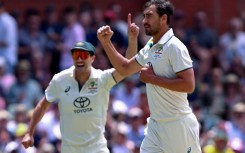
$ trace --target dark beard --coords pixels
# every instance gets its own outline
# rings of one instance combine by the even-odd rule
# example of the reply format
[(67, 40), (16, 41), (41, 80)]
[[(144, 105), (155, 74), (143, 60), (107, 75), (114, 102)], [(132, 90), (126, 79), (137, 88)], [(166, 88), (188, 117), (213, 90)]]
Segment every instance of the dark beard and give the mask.
[(146, 30), (145, 28), (145, 34), (148, 36), (152, 36), (152, 31), (150, 30)]
[(148, 32), (145, 28), (145, 34), (148, 36), (152, 36), (157, 33), (156, 31), (148, 30)]

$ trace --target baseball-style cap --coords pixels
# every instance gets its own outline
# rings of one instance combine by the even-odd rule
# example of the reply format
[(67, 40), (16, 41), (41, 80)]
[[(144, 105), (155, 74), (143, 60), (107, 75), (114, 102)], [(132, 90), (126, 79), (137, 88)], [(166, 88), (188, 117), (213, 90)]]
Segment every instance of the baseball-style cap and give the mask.
[(95, 53), (95, 48), (91, 43), (84, 41), (80, 42), (78, 42), (75, 44), (71, 50), (72, 53), (74, 50), (78, 50), (87, 51), (92, 55), (96, 54)]

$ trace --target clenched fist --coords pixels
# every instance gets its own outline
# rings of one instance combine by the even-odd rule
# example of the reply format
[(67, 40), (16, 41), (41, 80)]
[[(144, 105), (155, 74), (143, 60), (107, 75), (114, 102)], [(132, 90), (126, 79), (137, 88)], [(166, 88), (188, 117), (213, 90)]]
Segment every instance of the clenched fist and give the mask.
[(111, 29), (110, 26), (106, 25), (108, 26), (103, 26), (98, 29), (97, 32), (97, 36), (101, 43), (105, 43), (109, 41), (110, 41), (110, 40), (114, 33)]
[(22, 140), (22, 144), (25, 148), (32, 147), (34, 143), (34, 139), (33, 136), (32, 136), (28, 133), (26, 134), (25, 135)]

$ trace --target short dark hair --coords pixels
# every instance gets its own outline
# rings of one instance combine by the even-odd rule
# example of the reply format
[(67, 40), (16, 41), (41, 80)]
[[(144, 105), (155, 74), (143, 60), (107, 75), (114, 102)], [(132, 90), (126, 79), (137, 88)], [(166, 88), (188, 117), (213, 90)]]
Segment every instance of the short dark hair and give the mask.
[(156, 7), (156, 12), (157, 12), (159, 16), (163, 16), (165, 13), (167, 16), (167, 24), (170, 24), (170, 16), (173, 15), (174, 11), (174, 7), (172, 3), (168, 0), (151, 0), (149, 1), (145, 4), (143, 8), (144, 10), (152, 5), (155, 5)]

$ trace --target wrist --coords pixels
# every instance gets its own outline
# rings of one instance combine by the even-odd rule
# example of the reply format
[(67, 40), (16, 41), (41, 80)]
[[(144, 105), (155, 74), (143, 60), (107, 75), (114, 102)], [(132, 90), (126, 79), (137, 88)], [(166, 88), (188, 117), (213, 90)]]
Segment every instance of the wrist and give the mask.
[(132, 41), (137, 40), (137, 37), (133, 36), (128, 36), (128, 39)]
[(111, 40), (104, 40), (100, 41), (102, 45), (107, 45), (111, 43)]
[(33, 136), (34, 134), (34, 130), (28, 129), (26, 133), (27, 134), (30, 136)]

